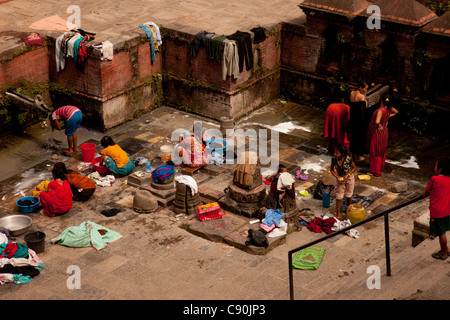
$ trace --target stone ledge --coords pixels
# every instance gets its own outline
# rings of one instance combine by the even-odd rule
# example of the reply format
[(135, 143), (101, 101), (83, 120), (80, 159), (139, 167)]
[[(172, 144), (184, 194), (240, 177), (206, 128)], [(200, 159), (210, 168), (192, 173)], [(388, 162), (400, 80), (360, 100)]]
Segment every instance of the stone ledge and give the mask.
[(414, 227), (412, 233), (412, 246), (414, 247), (421, 243), (423, 241), (428, 238), (430, 238), (430, 223), (429, 225), (430, 216), (428, 210), (427, 212), (418, 217), (414, 222)]

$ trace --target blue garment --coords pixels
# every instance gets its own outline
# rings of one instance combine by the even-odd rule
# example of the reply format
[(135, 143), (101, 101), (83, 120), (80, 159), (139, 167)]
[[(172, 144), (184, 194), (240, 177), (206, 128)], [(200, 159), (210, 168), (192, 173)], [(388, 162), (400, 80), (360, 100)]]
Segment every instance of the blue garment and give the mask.
[(106, 167), (112, 172), (120, 176), (124, 176), (130, 174), (135, 168), (135, 164), (133, 160), (129, 154), (127, 152), (127, 154), (129, 158), (129, 162), (120, 168), (118, 168), (116, 163), (111, 157), (107, 157), (106, 162)]
[(145, 25), (139, 25), (140, 28), (145, 31), (149, 40), (151, 55), (151, 60), (152, 62), (156, 62), (157, 61), (156, 56), (155, 49), (154, 45), (153, 38), (152, 30), (148, 27)]
[(271, 226), (274, 222), (277, 227), (279, 225), (281, 221), (281, 217), (285, 214), (278, 209), (268, 209), (265, 214), (265, 219), (261, 222), (268, 226)]
[(67, 137), (71, 137), (73, 136), (80, 125), (82, 121), (82, 113), (81, 111), (77, 111), (66, 121), (65, 125), (66, 123), (65, 135), (66, 133)]

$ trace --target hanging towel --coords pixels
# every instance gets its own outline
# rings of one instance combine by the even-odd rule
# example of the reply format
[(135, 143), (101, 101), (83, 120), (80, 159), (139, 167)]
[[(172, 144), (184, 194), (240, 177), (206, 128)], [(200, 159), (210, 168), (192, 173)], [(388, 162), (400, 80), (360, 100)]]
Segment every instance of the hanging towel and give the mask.
[(91, 221), (83, 222), (78, 226), (73, 226), (69, 227), (62, 232), (58, 237), (52, 240), (52, 244), (58, 244), (70, 247), (87, 247), (91, 246), (95, 249), (99, 251), (103, 249), (110, 243), (120, 240), (123, 236), (117, 232), (104, 227), (95, 223)]
[(146, 22), (142, 25), (146, 25), (153, 26), (155, 28), (156, 34), (156, 41), (158, 46), (161, 46), (162, 44), (162, 38), (161, 36), (159, 27), (154, 22), (150, 21)]
[(239, 79), (239, 57), (237, 43), (233, 40), (226, 39), (223, 41), (224, 45), (224, 50), (222, 62), (222, 77), (224, 82), (227, 78), (227, 76), (232, 76), (234, 80)]
[(70, 57), (74, 58), (74, 49), (75, 41), (83, 37), (80, 34), (76, 34), (68, 40), (66, 47), (66, 57)]
[(252, 69), (253, 65), (253, 52), (252, 45), (251, 34), (247, 32), (242, 32), (238, 30), (233, 34), (227, 37), (229, 38), (227, 39), (234, 40), (237, 42), (239, 58), (239, 70), (241, 73), (244, 69), (244, 60), (245, 62), (246, 70)]
[(154, 44), (152, 31), (148, 26), (144, 25), (139, 25), (140, 28), (145, 31), (149, 40), (150, 49), (151, 53), (151, 62), (155, 62), (157, 61), (156, 56)]
[(64, 53), (62, 49), (62, 40), (65, 34), (61, 34), (56, 40), (55, 45), (55, 55), (56, 67), (57, 73), (65, 68), (65, 58)]
[(262, 42), (265, 41), (266, 37), (265, 30), (266, 32), (266, 29), (262, 27), (256, 27), (249, 30), (254, 33), (253, 43), (257, 44)]
[(207, 58), (210, 60), (215, 60), (220, 63), (223, 50), (222, 42), (227, 38), (223, 35), (219, 35), (221, 36), (214, 37), (211, 42), (211, 56)]
[(205, 49), (206, 47), (206, 56), (209, 57), (211, 56), (212, 48), (211, 41), (215, 34), (216, 33), (211, 33), (204, 31), (203, 31), (196, 34), (192, 43), (192, 55), (193, 57), (197, 57), (197, 55), (200, 49), (204, 47)]

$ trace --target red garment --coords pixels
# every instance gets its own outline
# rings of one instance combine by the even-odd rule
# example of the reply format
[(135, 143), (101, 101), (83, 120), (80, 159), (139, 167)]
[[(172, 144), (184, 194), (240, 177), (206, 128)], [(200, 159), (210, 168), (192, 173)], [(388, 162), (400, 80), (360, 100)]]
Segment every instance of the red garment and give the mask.
[(46, 215), (52, 216), (67, 213), (71, 209), (72, 205), (72, 192), (69, 183), (65, 179), (62, 186), (58, 181), (54, 180), (55, 181), (50, 182), (48, 188), (49, 192), (41, 192), (40, 197), (42, 207)]
[(15, 243), (8, 243), (5, 247), (2, 253), (1, 255), (0, 253), (0, 258), (7, 258), (9, 259), (13, 257), (15, 253), (18, 248), (17, 244)]
[(429, 206), (431, 218), (442, 218), (447, 217), (450, 213), (450, 176), (439, 175), (437, 176), (432, 176), (427, 186), (426, 191), (430, 193), (430, 206)]
[(330, 104), (326, 111), (324, 121), (324, 138), (326, 142), (329, 138), (331, 144), (340, 144), (348, 146), (350, 141), (347, 138), (347, 125), (350, 119), (350, 108), (348, 105), (341, 103), (333, 103), (335, 104)]
[[(388, 141), (388, 122), (391, 112), (391, 110), (386, 107), (381, 107), (373, 113), (369, 127), (368, 138), (368, 146), (370, 157), (370, 165), (371, 173), (375, 176), (380, 176), (384, 168)], [(377, 129), (376, 120), (377, 114), (380, 109), (382, 112), (382, 116), (380, 124), (383, 128), (381, 131)]]
[(38, 45), (40, 46), (44, 45), (44, 38), (38, 33), (34, 33), (29, 36), (22, 38), (26, 45), (30, 46), (34, 45)]
[(317, 217), (316, 217), (307, 225), (308, 230), (312, 231), (313, 232), (320, 233), (323, 231), (327, 234), (333, 233), (332, 228), (336, 222), (336, 219), (332, 218), (324, 219)]

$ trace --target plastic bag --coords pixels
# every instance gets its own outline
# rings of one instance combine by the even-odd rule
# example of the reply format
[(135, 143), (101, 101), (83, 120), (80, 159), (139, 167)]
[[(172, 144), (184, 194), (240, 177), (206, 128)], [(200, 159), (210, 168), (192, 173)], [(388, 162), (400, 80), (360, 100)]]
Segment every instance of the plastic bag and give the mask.
[(335, 186), (333, 185), (325, 185), (322, 180), (320, 180), (317, 185), (314, 192), (314, 198), (320, 200), (322, 200), (322, 194), (327, 193), (329, 194), (334, 190)]

